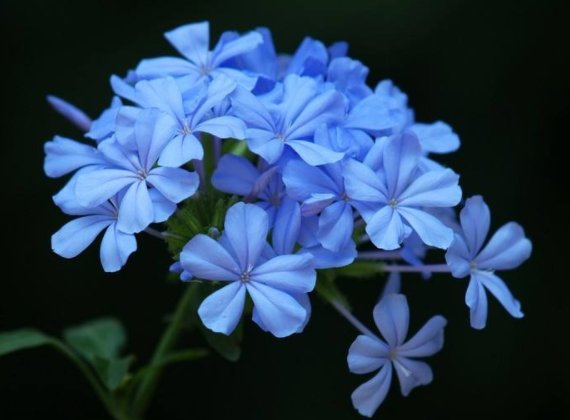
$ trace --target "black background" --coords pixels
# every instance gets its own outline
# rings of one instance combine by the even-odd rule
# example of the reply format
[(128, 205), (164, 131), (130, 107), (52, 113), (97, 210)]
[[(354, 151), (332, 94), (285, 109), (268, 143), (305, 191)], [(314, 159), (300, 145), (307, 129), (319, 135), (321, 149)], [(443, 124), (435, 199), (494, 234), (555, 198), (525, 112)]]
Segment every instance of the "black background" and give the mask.
[[(81, 135), (47, 107), (44, 98), (50, 92), (66, 98), (94, 116), (111, 100), (108, 77), (134, 67), (141, 58), (173, 53), (161, 33), (180, 24), (210, 19), (215, 39), (225, 29), (247, 30), (260, 25), (271, 27), (279, 51), (291, 52), (306, 34), (330, 42), (343, 39), (351, 44), (350, 54), (371, 67), (370, 84), (391, 77), (408, 95), (420, 121), (446, 120), (461, 135), (462, 149), (445, 161), (460, 173), (465, 196), (482, 193), (492, 209), (494, 229), (510, 219), (521, 222), (534, 244), (533, 256), (521, 269), (501, 274), (522, 303), (526, 318), (515, 321), (493, 299), (488, 327), (482, 331), (471, 330), (464, 301), (465, 282), (440, 274), (427, 283), (411, 275), (405, 282), (415, 329), (436, 312), (449, 318), (444, 350), (430, 360), (436, 377), (432, 385), (416, 389), (404, 399), (394, 387), (378, 414), (379, 419), (563, 418), (568, 412), (568, 293), (568, 155), (561, 146), (568, 141), (569, 89), (567, 14), (562, 1), (401, 1), (252, 1), (1, 1), (2, 58), (3, 223), (2, 240), (9, 253), (2, 255), (3, 273), (0, 283), (0, 330), (34, 326), (56, 335), (63, 327), (103, 315), (117, 315), (129, 330), (128, 350), (146, 361), (161, 330), (163, 315), (171, 311), (182, 287), (163, 282), (169, 260), (165, 248), (154, 238), (140, 237), (139, 250), (120, 274), (107, 275), (100, 268), (96, 245), (75, 260), (63, 260), (50, 252), (49, 237), (68, 219), (51, 203), (51, 197), (64, 183), (48, 179), (42, 174), (43, 143), (56, 133), (77, 138)], [(345, 354), (357, 331), (315, 297), (313, 319), (304, 334), (279, 341), (247, 324), (243, 359), (235, 365), (216, 357), (168, 369), (149, 415), (151, 419), (236, 418), (268, 419), (359, 418), (350, 405), (350, 392), (366, 378), (348, 373)], [(82, 377), (67, 360), (47, 348), (7, 356), (0, 361), (0, 419), (103, 419), (107, 416)], [(346, 281), (346, 290), (352, 295), (357, 315), (367, 324), (382, 281)]]

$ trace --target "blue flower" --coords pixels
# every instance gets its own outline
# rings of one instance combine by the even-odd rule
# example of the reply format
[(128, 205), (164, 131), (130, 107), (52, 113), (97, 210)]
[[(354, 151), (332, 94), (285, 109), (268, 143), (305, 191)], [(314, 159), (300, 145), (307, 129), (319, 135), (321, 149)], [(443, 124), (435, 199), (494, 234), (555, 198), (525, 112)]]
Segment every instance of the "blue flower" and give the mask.
[(390, 387), (394, 369), (399, 379), (402, 395), (407, 396), (415, 386), (430, 384), (433, 379), (432, 369), (425, 363), (414, 358), (431, 356), (441, 350), (444, 341), (443, 330), (447, 322), (442, 316), (436, 316), (432, 318), (409, 340), (405, 342), (408, 331), (409, 317), (409, 309), (406, 297), (400, 294), (387, 294), (375, 307), (373, 313), (375, 324), (386, 341), (374, 336), (364, 335), (358, 336), (349, 349), (348, 358), (348, 363), (351, 373), (364, 374), (379, 370), (374, 377), (357, 388), (352, 395), (353, 404), (360, 414), (369, 417), (373, 415), (384, 400)]
[(316, 279), (312, 258), (309, 254), (297, 255), (281, 255), (268, 259), (261, 257), (267, 246), (268, 220), (267, 213), (256, 205), (239, 203), (231, 207), (226, 214), (224, 232), (219, 242), (203, 234), (196, 235), (184, 248), (181, 254), (181, 266), (198, 279), (223, 281), (229, 283), (205, 299), (199, 308), (198, 313), (205, 326), (214, 331), (229, 335), (235, 329), (241, 318), (247, 293), (254, 302), (253, 319), (260, 327), (279, 337), (285, 337), (298, 331), (306, 321), (307, 311), (295, 296), (313, 291)]
[(252, 89), (255, 85), (257, 77), (227, 66), (226, 63), (245, 53), (253, 50), (264, 41), (260, 34), (253, 32), (241, 36), (228, 32), (224, 33), (213, 50), (209, 52), (209, 22), (201, 22), (181, 26), (164, 34), (169, 43), (186, 59), (174, 57), (163, 57), (143, 60), (136, 69), (137, 76), (142, 79), (150, 79), (167, 76), (179, 77), (190, 75), (199, 78), (214, 77), (219, 74), (224, 74), (239, 83), (247, 89)]
[(217, 116), (212, 112), (213, 108), (221, 104), (236, 87), (236, 83), (222, 75), (218, 75), (209, 84), (203, 81), (193, 84), (187, 89), (183, 89), (176, 80), (171, 77), (162, 78), (148, 81), (144, 80), (137, 83), (133, 90), (116, 77), (111, 79), (116, 92), (129, 99), (142, 108), (128, 106), (122, 107), (117, 116), (117, 128), (116, 137), (120, 143), (128, 147), (135, 147), (133, 136), (133, 125), (141, 116), (144, 108), (156, 108), (167, 115), (163, 130), (170, 132), (171, 138), (162, 151), (158, 162), (161, 166), (178, 167), (193, 159), (201, 160), (203, 156), (203, 148), (199, 138), (201, 133), (207, 133), (220, 138), (245, 139), (245, 123), (233, 116)]
[(421, 175), (418, 171), (418, 164), (422, 154), (418, 138), (411, 132), (407, 132), (402, 135), (379, 139), (362, 163), (350, 159), (345, 166), (345, 186), (348, 197), (359, 202), (365, 202), (367, 205), (357, 207), (367, 223), (366, 231), (372, 241), (378, 248), (389, 250), (397, 248), (414, 230), (426, 245), (446, 249), (453, 241), (453, 231), (434, 216), (424, 210), (424, 208), (451, 207), (457, 204), (461, 198), (461, 190), (458, 185), (458, 175), (449, 169), (425, 172)]
[(115, 130), (115, 124), (119, 110), (123, 104), (119, 97), (115, 96), (112, 100), (110, 107), (104, 110), (99, 117), (92, 122), (90, 129), (85, 135), (87, 137), (99, 142), (110, 138), (113, 134)]
[(485, 327), (487, 318), (488, 307), (486, 291), (490, 292), (514, 318), (519, 318), (523, 317), (520, 307), (520, 302), (513, 297), (506, 285), (499, 277), (494, 274), (495, 270), (507, 270), (516, 268), (530, 256), (532, 249), (532, 244), (525, 236), (523, 229), (519, 224), (512, 222), (503, 225), (491, 238), (487, 244), (483, 247), (490, 225), (490, 212), (488, 207), (481, 196), (475, 196), (466, 200), (466, 204), (460, 214), (462, 232), (455, 235), (455, 239), (446, 254), (446, 259), (454, 277), (459, 278), (470, 276), (470, 281), (465, 297), (466, 303), (470, 310), (470, 319), (472, 328), (481, 329)]
[(134, 130), (134, 141), (137, 147), (134, 151), (124, 148), (113, 139), (107, 140), (99, 144), (98, 149), (105, 157), (108, 163), (103, 167), (98, 166), (94, 170), (80, 175), (77, 180), (75, 190), (79, 204), (90, 209), (101, 205), (116, 194), (123, 192), (118, 219), (118, 228), (125, 233), (140, 232), (156, 219), (157, 208), (153, 204), (149, 190), (154, 188), (171, 203), (178, 203), (194, 194), (198, 187), (199, 181), (198, 175), (180, 168), (155, 167), (158, 157), (171, 137), (165, 127), (169, 123), (158, 110), (145, 110), (143, 116), (136, 122)]
[(320, 93), (318, 82), (310, 78), (290, 75), (284, 79), (282, 97), (279, 103), (272, 103), (268, 99), (264, 100), (243, 89), (237, 89), (232, 95), (232, 114), (243, 120), (247, 125), (246, 138), (249, 148), (255, 153), (262, 157), (270, 164), (276, 163), (282, 155), (286, 146), (290, 147), (304, 160), (311, 165), (319, 165), (339, 161), (345, 155), (313, 143), (314, 131), (321, 125), (335, 123), (344, 117), (345, 109), (344, 99), (340, 93), (331, 90)]

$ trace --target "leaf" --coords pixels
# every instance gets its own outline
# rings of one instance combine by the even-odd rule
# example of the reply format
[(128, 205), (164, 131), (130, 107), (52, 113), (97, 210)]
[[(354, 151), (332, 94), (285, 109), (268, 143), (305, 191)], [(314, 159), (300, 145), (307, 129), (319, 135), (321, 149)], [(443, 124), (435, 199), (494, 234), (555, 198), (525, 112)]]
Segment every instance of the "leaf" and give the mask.
[(116, 390), (122, 383), (129, 370), (130, 366), (134, 360), (134, 356), (129, 356), (124, 358), (108, 359), (95, 356), (93, 364), (103, 383), (112, 391)]
[(33, 348), (45, 345), (51, 344), (54, 339), (38, 330), (28, 328), (0, 333), (0, 356), (2, 356), (14, 352), (30, 348)]
[(120, 350), (124, 345), (126, 341), (126, 334), (121, 322), (113, 318), (101, 318), (83, 324), (78, 326), (69, 328), (64, 331), (64, 340), (79, 353), (89, 360), (94, 361), (95, 357), (99, 357), (109, 359), (117, 358)]
[(231, 335), (227, 336), (226, 335), (214, 332), (201, 325), (201, 329), (205, 339), (212, 348), (222, 357), (231, 362), (237, 362), (241, 356), (241, 345), (243, 338), (243, 326), (241, 322), (240, 323)]

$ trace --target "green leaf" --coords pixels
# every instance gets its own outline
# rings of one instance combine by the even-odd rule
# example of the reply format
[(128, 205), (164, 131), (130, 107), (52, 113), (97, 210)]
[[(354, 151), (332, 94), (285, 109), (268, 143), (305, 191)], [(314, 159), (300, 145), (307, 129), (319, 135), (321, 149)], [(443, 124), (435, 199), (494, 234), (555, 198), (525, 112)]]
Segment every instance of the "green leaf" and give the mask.
[(34, 348), (52, 343), (54, 339), (38, 330), (28, 328), (0, 333), (0, 356), (2, 356), (14, 352), (30, 348)]
[(241, 356), (241, 345), (243, 338), (243, 327), (241, 322), (231, 335), (227, 336), (223, 334), (213, 332), (202, 325), (201, 328), (204, 337), (210, 346), (222, 357), (231, 362), (237, 362)]
[(89, 360), (94, 361), (95, 357), (99, 357), (107, 359), (117, 358), (119, 352), (126, 342), (126, 334), (121, 322), (113, 318), (101, 318), (83, 324), (78, 326), (69, 328), (64, 331), (64, 340), (79, 353)]
[(130, 366), (134, 360), (133, 356), (126, 357), (124, 358), (108, 359), (95, 356), (93, 364), (103, 383), (112, 391), (116, 390), (121, 385), (129, 370)]

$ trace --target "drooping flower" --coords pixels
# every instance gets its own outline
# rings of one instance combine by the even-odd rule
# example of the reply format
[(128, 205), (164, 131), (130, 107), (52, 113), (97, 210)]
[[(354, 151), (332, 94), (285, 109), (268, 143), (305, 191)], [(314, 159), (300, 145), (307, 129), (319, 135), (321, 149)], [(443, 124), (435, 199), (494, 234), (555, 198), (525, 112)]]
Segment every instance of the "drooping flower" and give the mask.
[(318, 84), (313, 78), (290, 75), (284, 79), (282, 96), (279, 103), (274, 103), (268, 100), (264, 101), (244, 89), (237, 89), (232, 95), (232, 114), (243, 120), (247, 125), (246, 138), (249, 148), (264, 159), (270, 164), (276, 163), (282, 155), (286, 146), (292, 149), (305, 161), (311, 165), (320, 165), (338, 161), (343, 158), (344, 154), (313, 143), (314, 132), (320, 125), (338, 122), (344, 115), (345, 103), (341, 94), (332, 90), (320, 93)]
[(347, 358), (350, 371), (359, 374), (364, 374), (379, 370), (373, 378), (358, 387), (352, 394), (352, 400), (353, 404), (360, 414), (370, 417), (374, 414), (387, 395), (392, 379), (394, 369), (399, 379), (401, 393), (405, 396), (409, 395), (412, 389), (420, 385), (426, 385), (432, 382), (433, 374), (431, 368), (424, 362), (415, 359), (419, 357), (428, 357), (440, 351), (444, 341), (443, 330), (447, 322), (442, 316), (434, 316), (410, 339), (406, 342), (409, 320), (409, 309), (406, 297), (400, 294), (387, 294), (375, 307), (373, 313), (375, 324), (385, 340), (375, 336), (363, 335), (358, 336), (351, 346)]
[(155, 188), (168, 200), (174, 203), (178, 203), (194, 194), (199, 184), (198, 174), (180, 168), (160, 167), (155, 166), (160, 154), (170, 138), (170, 132), (164, 129), (168, 122), (159, 110), (144, 110), (145, 114), (136, 122), (134, 130), (134, 141), (137, 147), (134, 151), (124, 148), (113, 139), (100, 143), (98, 149), (105, 157), (107, 165), (85, 173), (78, 177), (75, 189), (78, 201), (84, 207), (93, 208), (105, 202), (113, 196), (123, 191), (118, 220), (118, 228), (125, 233), (135, 233), (144, 229), (155, 220), (156, 208), (153, 204), (149, 190)]
[(137, 76), (142, 79), (151, 79), (168, 76), (178, 77), (190, 75), (200, 78), (214, 77), (219, 74), (223, 74), (239, 83), (247, 89), (252, 89), (255, 85), (257, 77), (226, 65), (230, 61), (243, 54), (253, 50), (264, 41), (262, 36), (254, 31), (241, 36), (231, 32), (227, 32), (223, 34), (213, 50), (209, 50), (210, 39), (208, 22), (201, 22), (181, 26), (164, 34), (168, 42), (185, 58), (171, 57), (163, 57), (143, 60), (136, 69)]
[(449, 169), (430, 171), (422, 174), (418, 172), (418, 164), (422, 154), (418, 138), (411, 132), (407, 132), (402, 135), (379, 139), (369, 153), (363, 163), (350, 159), (345, 166), (345, 185), (348, 196), (353, 200), (365, 202), (365, 207), (359, 207), (362, 216), (367, 223), (366, 230), (371, 240), (378, 248), (389, 250), (397, 249), (414, 230), (426, 245), (446, 249), (453, 241), (453, 231), (432, 215), (423, 209), (427, 208), (450, 207), (457, 205), (461, 198), (461, 190), (458, 185), (458, 175)]
[(294, 296), (312, 291), (317, 280), (311, 255), (280, 255), (266, 260), (261, 256), (267, 245), (268, 217), (265, 211), (253, 204), (237, 203), (229, 209), (226, 216), (223, 234), (219, 241), (202, 234), (196, 235), (184, 248), (181, 254), (181, 266), (197, 279), (224, 281), (229, 283), (206, 298), (199, 307), (198, 313), (205, 326), (216, 332), (231, 334), (241, 318), (247, 293), (254, 302), (253, 320), (266, 330), (278, 337), (284, 337), (296, 333), (306, 321), (307, 311)]
[(490, 226), (490, 212), (488, 207), (481, 196), (475, 196), (466, 200), (465, 206), (460, 213), (462, 232), (456, 234), (453, 242), (446, 254), (447, 263), (450, 267), (453, 276), (457, 278), (464, 278), (470, 275), (470, 279), (465, 298), (467, 305), (470, 309), (470, 320), (472, 328), (481, 329), (485, 327), (487, 318), (488, 306), (486, 291), (490, 292), (514, 318), (520, 318), (524, 316), (521, 310), (520, 302), (515, 299), (504, 282), (495, 274), (495, 270), (507, 270), (516, 268), (520, 265), (530, 256), (532, 249), (532, 244), (526, 237), (521, 226), (514, 222), (510, 222), (500, 227), (483, 248)]

